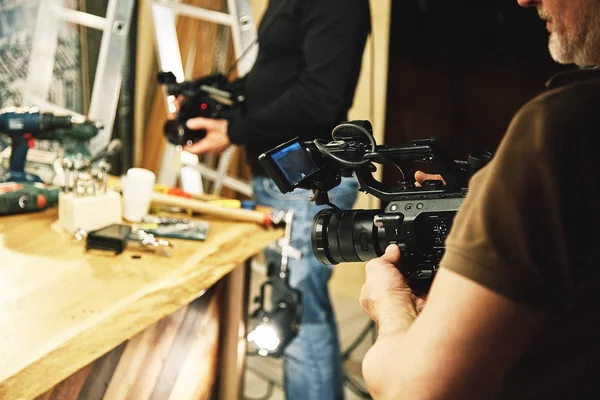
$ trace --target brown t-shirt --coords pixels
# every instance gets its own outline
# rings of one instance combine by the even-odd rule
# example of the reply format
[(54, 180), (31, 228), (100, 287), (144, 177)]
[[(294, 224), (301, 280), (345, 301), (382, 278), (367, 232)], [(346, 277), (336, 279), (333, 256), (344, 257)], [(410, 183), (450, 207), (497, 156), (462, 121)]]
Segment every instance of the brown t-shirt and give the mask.
[(554, 79), (563, 86), (551, 90), (528, 103), (515, 116), (493, 160), (472, 178), (468, 195), (456, 216), (451, 232), (446, 242), (446, 251), (440, 267), (454, 271), (508, 298), (549, 311), (549, 317), (506, 381), (502, 398), (515, 399), (577, 399), (600, 398), (600, 72), (580, 71), (570, 76)]

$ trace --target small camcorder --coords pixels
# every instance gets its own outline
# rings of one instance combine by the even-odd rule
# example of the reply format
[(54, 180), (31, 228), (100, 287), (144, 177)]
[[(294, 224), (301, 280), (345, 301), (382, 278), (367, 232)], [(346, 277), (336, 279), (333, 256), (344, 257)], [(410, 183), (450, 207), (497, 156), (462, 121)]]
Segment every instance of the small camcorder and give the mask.
[(181, 97), (180, 106), (176, 119), (167, 120), (164, 126), (164, 135), (169, 142), (175, 145), (189, 145), (202, 139), (206, 134), (206, 130), (191, 130), (185, 125), (190, 118), (200, 117), (231, 120), (242, 114), (245, 98), (243, 84), (241, 80), (229, 82), (224, 75), (216, 74), (193, 80), (177, 83), (175, 75), (171, 72), (160, 72), (158, 76), (158, 82), (166, 86), (166, 91), (169, 96)]
[[(389, 244), (398, 244), (402, 255), (401, 271), (413, 288), (427, 288), (433, 279), (445, 249), (445, 242), (454, 218), (466, 195), (471, 176), (491, 160), (492, 154), (486, 151), (470, 154), (467, 161), (455, 160), (448, 156), (434, 138), (413, 140), (409, 145), (400, 147), (377, 145), (374, 139), (370, 121), (351, 121), (338, 126), (332, 131), (333, 141), (327, 143), (322, 140), (302, 142), (295, 138), (263, 154), (259, 158), (261, 164), (283, 194), (299, 188), (312, 190), (313, 195), (310, 200), (330, 207), (317, 213), (313, 220), (311, 237), (313, 251), (318, 260), (326, 264), (367, 261), (382, 255)], [(329, 201), (328, 191), (339, 185), (342, 177), (349, 177), (355, 175), (361, 191), (373, 195), (387, 204), (383, 210), (341, 210)], [(428, 164), (421, 169), (429, 173), (439, 173), (445, 181), (429, 180), (419, 187), (413, 180), (405, 179), (390, 187), (376, 180), (373, 175), (376, 170), (375, 164), (391, 163), (402, 171), (401, 165), (408, 162)]]

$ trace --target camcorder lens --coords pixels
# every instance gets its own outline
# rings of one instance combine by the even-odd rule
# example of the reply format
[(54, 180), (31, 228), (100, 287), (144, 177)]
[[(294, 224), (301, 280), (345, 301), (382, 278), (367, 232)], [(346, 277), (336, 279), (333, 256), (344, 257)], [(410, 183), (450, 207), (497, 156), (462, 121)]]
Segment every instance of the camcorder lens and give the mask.
[(164, 134), (169, 143), (176, 145), (185, 145), (184, 138), (184, 132), (180, 124), (175, 118), (171, 120), (167, 120), (164, 126)]
[(167, 120), (164, 126), (164, 134), (167, 140), (172, 144), (178, 146), (183, 146), (190, 143), (194, 143), (205, 137), (206, 131), (202, 130), (195, 131), (185, 128), (182, 124), (177, 118), (172, 120)]
[(338, 264), (342, 262), (363, 262), (381, 256), (387, 244), (384, 229), (374, 226), (373, 219), (382, 210), (339, 210), (327, 209), (321, 211), (314, 217), (311, 236), (313, 251), (318, 260), (325, 264)]

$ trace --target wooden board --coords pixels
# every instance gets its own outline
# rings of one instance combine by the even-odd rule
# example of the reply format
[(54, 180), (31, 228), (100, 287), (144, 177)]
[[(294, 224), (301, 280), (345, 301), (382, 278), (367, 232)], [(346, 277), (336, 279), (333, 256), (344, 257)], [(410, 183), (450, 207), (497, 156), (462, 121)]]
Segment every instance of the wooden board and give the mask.
[(107, 400), (114, 399), (149, 400), (153, 399), (160, 400), (174, 398), (179, 400), (208, 399), (213, 392), (218, 362), (219, 324), (220, 307), (223, 296), (222, 284), (218, 283), (215, 287), (198, 299), (143, 331), (125, 343), (90, 365), (84, 367), (52, 389), (40, 396), (35, 400)]
[[(281, 230), (266, 230), (254, 223), (233, 223), (212, 220), (208, 240), (204, 242), (174, 241), (174, 257), (166, 258), (130, 249), (118, 256), (97, 252), (85, 252), (84, 246), (56, 227), (56, 209), (32, 215), (0, 218), (0, 361), (0, 399), (32, 398), (39, 395), (133, 336), (197, 298), (201, 292), (211, 287), (244, 260), (257, 253), (282, 235)], [(227, 293), (231, 297), (240, 298), (244, 293)]]

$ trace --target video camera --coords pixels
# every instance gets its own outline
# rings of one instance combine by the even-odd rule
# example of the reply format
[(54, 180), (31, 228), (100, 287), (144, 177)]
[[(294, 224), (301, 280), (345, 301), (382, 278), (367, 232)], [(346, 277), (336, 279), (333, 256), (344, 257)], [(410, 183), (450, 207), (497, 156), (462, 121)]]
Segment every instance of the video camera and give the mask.
[[(261, 164), (283, 194), (298, 188), (313, 190), (312, 200), (319, 205), (330, 205), (330, 209), (321, 210), (314, 218), (311, 237), (314, 254), (324, 264), (366, 261), (381, 256), (388, 244), (398, 244), (402, 255), (402, 272), (413, 288), (426, 287), (431, 283), (445, 249), (445, 241), (455, 216), (466, 195), (468, 183), (472, 175), (491, 160), (492, 154), (488, 152), (480, 152), (469, 155), (467, 162), (454, 160), (447, 155), (433, 138), (414, 140), (406, 147), (391, 147), (377, 145), (373, 137), (371, 124), (367, 121), (351, 121), (338, 126), (332, 131), (333, 141), (328, 143), (321, 140), (301, 143), (297, 138), (287, 142), (263, 154), (259, 158)], [(327, 192), (340, 184), (342, 178), (355, 174), (362, 191), (368, 193), (388, 203), (384, 210), (341, 210), (330, 202)], [(417, 186), (414, 181), (405, 179), (393, 187), (387, 187), (373, 177), (376, 168), (373, 163), (392, 163), (401, 170), (399, 163), (408, 161), (431, 164), (423, 168), (430, 173), (439, 173), (445, 181), (433, 180), (425, 181), (422, 186)]]
[(202, 139), (206, 135), (206, 130), (192, 130), (186, 127), (186, 122), (191, 118), (200, 117), (232, 120), (242, 113), (243, 105), (245, 99), (242, 80), (229, 82), (225, 76), (220, 74), (211, 75), (194, 80), (177, 83), (175, 75), (171, 72), (159, 72), (157, 81), (165, 86), (169, 96), (182, 97), (178, 114), (176, 119), (167, 121), (164, 126), (164, 134), (168, 141), (175, 145), (189, 145)]

